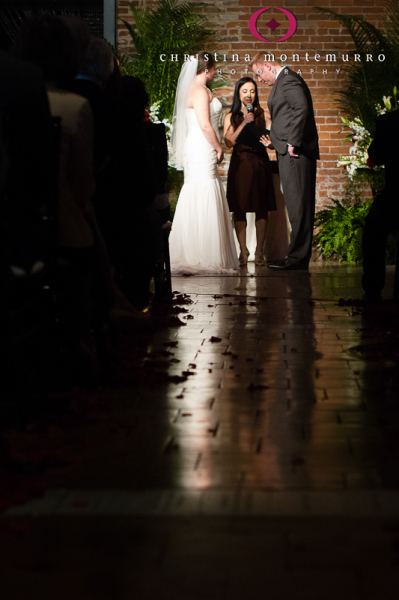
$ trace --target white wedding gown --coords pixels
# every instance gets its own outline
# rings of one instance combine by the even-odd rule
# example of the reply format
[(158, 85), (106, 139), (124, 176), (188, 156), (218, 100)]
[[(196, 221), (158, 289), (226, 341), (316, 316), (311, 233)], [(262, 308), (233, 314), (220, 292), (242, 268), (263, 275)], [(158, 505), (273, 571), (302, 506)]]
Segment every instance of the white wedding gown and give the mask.
[[(171, 269), (173, 273), (201, 273), (234, 272), (239, 266), (233, 234), (233, 230), (225, 191), (217, 170), (216, 153), (201, 131), (194, 109), (188, 108), (186, 112), (188, 132), (184, 146), (184, 183), (178, 201), (169, 240), (170, 248)], [(210, 121), (219, 140), (218, 125), (222, 104), (216, 97), (210, 104)]]

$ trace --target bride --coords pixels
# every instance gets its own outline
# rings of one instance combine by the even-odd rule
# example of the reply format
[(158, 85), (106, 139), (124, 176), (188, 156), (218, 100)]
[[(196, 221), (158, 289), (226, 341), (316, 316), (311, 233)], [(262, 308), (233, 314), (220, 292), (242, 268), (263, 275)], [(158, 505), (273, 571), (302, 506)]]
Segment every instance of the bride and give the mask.
[(217, 166), (223, 159), (223, 154), (219, 139), (218, 123), (222, 105), (206, 86), (207, 82), (213, 81), (215, 71), (215, 58), (210, 54), (201, 51), (196, 58), (192, 57), (183, 64), (178, 83), (172, 123), (171, 150), (169, 163), (179, 170), (184, 169), (184, 183), (179, 197), (169, 241), (172, 272), (196, 273), (207, 272), (230, 272), (239, 267), (229, 210), (224, 189), (218, 173)]

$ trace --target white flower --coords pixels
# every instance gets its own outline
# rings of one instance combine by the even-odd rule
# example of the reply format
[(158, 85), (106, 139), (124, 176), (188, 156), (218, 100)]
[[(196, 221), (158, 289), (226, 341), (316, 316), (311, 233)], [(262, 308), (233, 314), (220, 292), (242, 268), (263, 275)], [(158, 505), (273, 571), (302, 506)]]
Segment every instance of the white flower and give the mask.
[(383, 96), (383, 101), (386, 108), (387, 109), (391, 110), (391, 98), (393, 97), (389, 96), (390, 97)]

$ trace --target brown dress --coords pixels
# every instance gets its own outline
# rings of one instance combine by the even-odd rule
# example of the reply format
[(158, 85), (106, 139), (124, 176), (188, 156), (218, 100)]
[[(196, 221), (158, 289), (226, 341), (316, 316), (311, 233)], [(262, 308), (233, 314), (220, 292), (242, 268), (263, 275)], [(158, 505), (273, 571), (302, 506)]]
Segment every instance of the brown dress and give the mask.
[[(267, 212), (276, 210), (276, 202), (270, 161), (265, 147), (257, 149), (241, 144), (236, 144), (234, 147), (228, 172), (227, 187), (227, 198), (230, 211), (236, 213), (256, 212), (259, 218), (267, 218)], [(254, 123), (259, 126), (265, 127), (264, 109), (259, 108), (254, 110)], [(244, 119), (243, 113), (240, 112), (235, 124), (237, 129)]]

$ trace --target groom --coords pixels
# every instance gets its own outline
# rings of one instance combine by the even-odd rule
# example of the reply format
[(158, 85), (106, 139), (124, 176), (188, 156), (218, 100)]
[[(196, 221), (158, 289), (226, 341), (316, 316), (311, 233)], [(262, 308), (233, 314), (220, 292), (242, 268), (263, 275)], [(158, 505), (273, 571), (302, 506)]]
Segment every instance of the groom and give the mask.
[(275, 270), (307, 270), (311, 256), (315, 208), (316, 162), (320, 157), (317, 132), (313, 110), (312, 98), (308, 87), (303, 79), (293, 71), (276, 61), (263, 62), (264, 53), (258, 52), (251, 63), (253, 71), (259, 80), (273, 86), (268, 99), (268, 106), (272, 122), (270, 133), (270, 147), (276, 148), (281, 183), (292, 231), (288, 255), (283, 262), (268, 265)]

